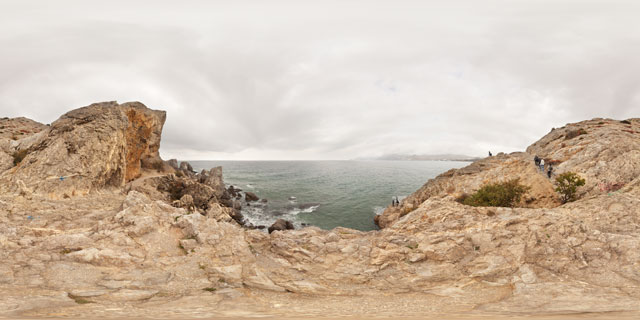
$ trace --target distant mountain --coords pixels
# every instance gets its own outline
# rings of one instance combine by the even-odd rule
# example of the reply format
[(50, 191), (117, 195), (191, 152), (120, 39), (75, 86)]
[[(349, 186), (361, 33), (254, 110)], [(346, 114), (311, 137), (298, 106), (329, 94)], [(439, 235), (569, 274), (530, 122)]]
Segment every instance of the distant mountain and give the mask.
[(413, 154), (414, 155), (404, 154), (389, 154), (374, 158), (370, 158), (367, 160), (385, 160), (408, 161), (475, 161), (481, 158), (464, 155), (450, 154), (419, 155)]

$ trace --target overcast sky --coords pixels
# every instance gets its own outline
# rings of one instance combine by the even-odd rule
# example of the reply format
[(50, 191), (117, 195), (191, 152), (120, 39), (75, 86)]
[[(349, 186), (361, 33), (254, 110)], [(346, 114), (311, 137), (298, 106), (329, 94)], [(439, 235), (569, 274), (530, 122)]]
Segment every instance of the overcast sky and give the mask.
[(0, 0), (0, 116), (24, 116), (49, 124), (66, 111), (100, 101), (140, 101), (152, 108), (168, 111), (161, 147), (162, 158), (197, 159), (348, 159), (394, 153), (424, 154), (451, 153), (483, 156), (490, 150), (495, 153), (522, 150), (556, 126), (596, 117), (627, 118), (640, 116), (640, 1), (537, 0), (397, 1), (264, 1), (64, 1)]

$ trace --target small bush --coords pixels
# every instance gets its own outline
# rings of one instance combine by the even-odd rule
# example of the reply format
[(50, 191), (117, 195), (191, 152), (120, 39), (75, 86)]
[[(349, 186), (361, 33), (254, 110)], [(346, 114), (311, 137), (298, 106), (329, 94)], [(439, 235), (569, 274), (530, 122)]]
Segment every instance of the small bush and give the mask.
[(571, 172), (566, 172), (556, 177), (556, 181), (557, 185), (555, 189), (560, 195), (562, 203), (570, 202), (575, 200), (575, 198), (577, 187), (585, 185), (585, 180), (575, 173)]
[(626, 124), (630, 124), (632, 123), (628, 120), (623, 120), (619, 122), (622, 122), (620, 123)]
[(469, 194), (465, 193), (463, 193), (454, 199), (456, 200), (454, 201), (464, 204), (465, 200), (469, 197)]
[(530, 188), (519, 183), (519, 179), (516, 178), (508, 181), (488, 184), (482, 186), (479, 190), (465, 198), (462, 202), (463, 204), (471, 206), (500, 207), (513, 207), (519, 203), (522, 197)]
[(214, 292), (218, 289), (211, 287), (206, 287), (208, 288), (203, 288), (204, 291), (210, 292)]
[(26, 149), (22, 149), (24, 150), (17, 151), (13, 153), (13, 160), (14, 166), (16, 166), (20, 163), (21, 163), (24, 158), (26, 157), (27, 153), (28, 153)]

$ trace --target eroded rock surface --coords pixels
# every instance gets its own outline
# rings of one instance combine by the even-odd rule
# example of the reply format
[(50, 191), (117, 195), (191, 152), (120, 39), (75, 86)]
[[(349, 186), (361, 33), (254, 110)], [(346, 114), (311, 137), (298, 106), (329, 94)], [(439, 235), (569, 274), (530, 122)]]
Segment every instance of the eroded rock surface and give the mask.
[[(390, 220), (386, 228), (379, 231), (362, 232), (345, 228), (326, 230), (313, 227), (269, 233), (243, 228), (231, 218), (235, 208), (223, 205), (229, 191), (225, 189), (219, 168), (191, 177), (164, 176), (141, 177), (117, 189), (101, 183), (84, 196), (56, 199), (25, 183), (22, 188), (34, 189), (29, 197), (3, 192), (0, 199), (0, 316), (124, 316), (165, 317), (169, 316), (288, 315), (420, 315), (448, 312), (520, 312), (527, 313), (638, 312), (640, 308), (640, 179), (637, 174), (615, 192), (595, 192), (590, 183), (577, 202), (561, 205), (551, 196), (552, 184), (533, 168), (533, 152), (553, 160), (558, 150), (545, 148), (526, 154), (499, 155), (444, 174), (404, 201), (403, 207), (411, 203), (413, 209)], [(516, 176), (528, 173), (539, 186), (521, 208), (480, 208), (465, 206), (455, 201), (456, 194), (470, 191), (505, 174)], [(592, 176), (626, 177), (632, 166), (605, 166)], [(611, 159), (620, 163), (631, 161), (635, 154), (631, 150)], [(2, 174), (2, 178), (26, 177), (26, 169)], [(558, 164), (558, 170), (580, 169), (570, 164), (569, 157)], [(637, 135), (623, 136), (631, 146), (637, 143)], [(177, 183), (174, 194), (160, 187)], [(120, 155), (122, 165), (126, 168), (126, 157)], [(600, 154), (618, 152), (601, 149)], [(71, 180), (82, 186), (85, 180)], [(100, 168), (86, 172), (106, 172)]]
[(139, 102), (125, 103), (120, 105), (115, 102), (104, 102), (95, 104), (68, 112), (52, 123), (50, 127), (21, 140), (15, 151), (24, 151), (26, 155), (19, 165), (0, 174), (1, 190), (5, 192), (16, 192), (27, 191), (46, 195), (51, 198), (61, 198), (87, 194), (92, 191), (107, 187), (120, 188), (128, 181), (140, 176), (143, 163), (156, 163), (161, 160), (158, 153), (161, 132), (165, 119), (165, 112), (150, 110)]
[(450, 170), (429, 181), (420, 189), (402, 201), (400, 207), (388, 207), (376, 220), (377, 225), (382, 228), (390, 226), (401, 217), (414, 210), (423, 202), (430, 198), (455, 198), (464, 193), (472, 193), (487, 183), (519, 178), (521, 183), (532, 188), (519, 207), (542, 208), (552, 208), (561, 204), (554, 190), (553, 182), (537, 169), (533, 160), (536, 155), (553, 165), (555, 175), (570, 171), (577, 173), (586, 179), (586, 185), (579, 189), (579, 196), (596, 195), (618, 190), (640, 175), (640, 118), (622, 121), (607, 119), (596, 119), (569, 124), (562, 128), (554, 129), (544, 137), (527, 148), (525, 153), (502, 154), (477, 161), (464, 168)]

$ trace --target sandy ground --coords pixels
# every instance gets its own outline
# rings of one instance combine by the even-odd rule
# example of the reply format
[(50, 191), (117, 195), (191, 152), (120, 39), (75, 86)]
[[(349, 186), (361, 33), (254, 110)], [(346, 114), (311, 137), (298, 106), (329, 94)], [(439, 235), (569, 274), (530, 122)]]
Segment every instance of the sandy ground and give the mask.
[(503, 312), (482, 312), (482, 306), (459, 300), (431, 295), (417, 294), (393, 294), (377, 296), (316, 296), (255, 290), (244, 290), (225, 293), (207, 294), (179, 298), (155, 297), (148, 301), (135, 304), (127, 303), (98, 304), (92, 303), (62, 307), (45, 307), (24, 312), (19, 316), (0, 316), (0, 319), (26, 319), (49, 318), (84, 319), (246, 319), (264, 318), (269, 319), (450, 319), (601, 319), (640, 319), (640, 312), (579, 313), (568, 310), (542, 314)]

